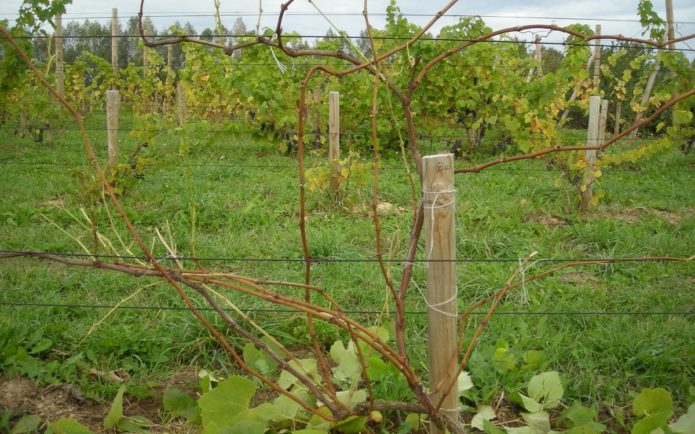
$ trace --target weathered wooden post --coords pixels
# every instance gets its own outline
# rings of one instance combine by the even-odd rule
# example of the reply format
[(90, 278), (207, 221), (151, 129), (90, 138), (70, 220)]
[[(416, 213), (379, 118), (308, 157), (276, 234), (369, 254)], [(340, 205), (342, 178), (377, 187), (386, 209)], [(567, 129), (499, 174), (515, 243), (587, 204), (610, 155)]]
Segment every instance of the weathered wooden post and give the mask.
[(538, 65), (537, 75), (540, 77), (544, 76), (543, 75), (542, 62), (542, 48), (541, 39), (540, 35), (536, 35), (535, 40), (535, 58)]
[(331, 194), (335, 194), (339, 188), (340, 182), (340, 168), (339, 164), (340, 152), (340, 121), (339, 92), (333, 91), (329, 93), (329, 151), (328, 155), (331, 172), (330, 187)]
[(58, 14), (55, 18), (55, 37), (56, 59), (55, 67), (56, 81), (56, 90), (59, 95), (64, 98), (65, 97), (64, 86), (64, 71), (63, 50), (62, 15)]
[(176, 89), (177, 109), (179, 126), (182, 127), (184, 126), (186, 116), (185, 93), (183, 86), (183, 84), (180, 80), (177, 84)]
[[(456, 379), (458, 355), (457, 330), (457, 297), (455, 263), (456, 254), (455, 227), (454, 154), (448, 153), (423, 157), (423, 197), (425, 217), (425, 248), (427, 263), (427, 269), (428, 341), (429, 367), (430, 376), (429, 389), (434, 392), (432, 400), (436, 403), (442, 400), (441, 410), (454, 421), (459, 421), (458, 392)], [(443, 432), (433, 426), (430, 432), (439, 434)], [(454, 385), (447, 395), (443, 397), (449, 384)]]
[(108, 167), (116, 167), (118, 163), (118, 154), (119, 150), (118, 141), (118, 109), (119, 111), (120, 98), (118, 90), (106, 90), (107, 108), (107, 122), (108, 144)]
[[(597, 150), (585, 150), (585, 160), (587, 165), (584, 169), (584, 174), (582, 184), (580, 211), (585, 211), (589, 209), (593, 195), (593, 186)], [(601, 96), (595, 95), (590, 97), (589, 119), (586, 146), (599, 146), (599, 120), (601, 101)]]
[(605, 143), (606, 133), (607, 121), (608, 117), (609, 101), (606, 99), (601, 100), (598, 133), (598, 143), (601, 144)]
[[(595, 94), (599, 95), (601, 70), (600, 71), (601, 61), (601, 39), (596, 39), (594, 50), (594, 68), (592, 84)], [(597, 24), (595, 27), (595, 32), (596, 36), (601, 36), (601, 25)]]
[(143, 45), (143, 78), (147, 78), (148, 77), (149, 65), (149, 47), (145, 45)]
[(618, 101), (616, 105), (615, 120), (614, 129), (613, 134), (615, 135), (620, 133), (621, 129), (622, 103), (622, 101)]
[(113, 7), (112, 12), (111, 31), (112, 35), (111, 42), (112, 40), (111, 49), (111, 59), (113, 74), (116, 78), (118, 71), (118, 9)]
[(174, 48), (174, 47), (173, 43), (172, 45), (168, 45), (167, 50), (167, 66), (170, 73), (173, 69)]

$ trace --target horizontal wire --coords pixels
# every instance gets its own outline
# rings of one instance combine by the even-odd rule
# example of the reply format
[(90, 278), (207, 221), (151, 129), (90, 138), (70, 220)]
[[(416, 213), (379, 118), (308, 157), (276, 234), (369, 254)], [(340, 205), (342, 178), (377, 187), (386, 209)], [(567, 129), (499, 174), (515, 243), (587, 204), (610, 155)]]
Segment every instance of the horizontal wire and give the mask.
[[(491, 314), (501, 316), (505, 315), (544, 316), (688, 316), (695, 315), (695, 311), (496, 311)], [(0, 306), (8, 307), (23, 308), (37, 307), (44, 308), (103, 309), (144, 310), (189, 311), (189, 308), (182, 306), (122, 305), (88, 304), (62, 304), (19, 302), (0, 302)], [(280, 309), (260, 308), (238, 307), (239, 310), (248, 313), (297, 313), (301, 311), (291, 309)], [(384, 315), (383, 311), (365, 310), (343, 310), (342, 313), (354, 315)], [(412, 310), (403, 312), (407, 315), (426, 315), (427, 311)], [(210, 307), (195, 307), (200, 311), (216, 311)], [(486, 312), (473, 312), (469, 315), (486, 315)], [(222, 309), (228, 312), (235, 312), (235, 309)]]
[[(532, 16), (510, 15), (492, 15), (447, 13), (441, 18), (478, 18), (515, 19), (534, 19), (547, 20), (570, 21), (615, 22), (640, 23), (640, 19), (612, 18), (578, 17)], [(147, 18), (177, 18), (200, 17), (214, 17), (218, 14), (207, 12), (156, 11), (143, 15)], [(75, 21), (87, 19), (112, 19), (114, 15), (96, 12), (88, 13), (70, 12), (62, 15), (64, 21)], [(363, 17), (363, 12), (310, 12), (288, 11), (283, 15), (290, 16), (311, 16), (315, 17), (326, 16), (346, 16)], [(251, 17), (266, 16), (277, 17), (279, 13), (273, 12), (245, 11), (237, 11), (235, 12), (220, 12), (219, 17)], [(433, 14), (401, 12), (397, 15), (404, 17), (417, 17), (432, 18)], [(387, 16), (388, 12), (369, 12), (368, 16)], [(16, 17), (20, 15), (16, 13), (0, 13), (0, 16)], [(138, 12), (128, 13), (121, 12), (121, 19), (131, 15), (136, 16)], [(678, 25), (682, 24), (686, 25), (695, 23), (691, 21), (673, 21)]]
[[(686, 316), (695, 315), (695, 311), (576, 311), (495, 311), (491, 315), (521, 315), (532, 316), (536, 315), (551, 316), (624, 316)], [(44, 308), (83, 309), (112, 309), (135, 310), (155, 310), (188, 311), (188, 307), (182, 306), (132, 306), (97, 304), (62, 304), (18, 302), (0, 302), (0, 306), (19, 308), (29, 308), (33, 307)], [(239, 311), (250, 313), (298, 313), (299, 311), (292, 309), (280, 309), (240, 307)], [(383, 315), (384, 312), (373, 310), (343, 310), (342, 313), (353, 315)], [(427, 311), (413, 310), (405, 310), (405, 315), (427, 315)], [(195, 307), (200, 311), (216, 311), (210, 307)], [(470, 315), (486, 315), (486, 312), (471, 312)], [(236, 312), (236, 309), (222, 309), (228, 312)]]
[[(535, 44), (535, 41), (530, 41), (499, 39), (492, 39), (480, 40), (473, 38), (441, 38), (420, 38), (417, 42), (461, 42), (523, 44)], [(361, 35), (282, 35), (282, 39), (336, 39), (369, 40), (369, 36)], [(169, 38), (183, 36), (190, 38), (254, 38), (255, 36), (231, 34), (206, 35), (198, 34), (174, 35), (155, 35), (145, 35), (145, 37), (155, 40), (159, 38)], [(540, 41), (540, 45), (561, 46), (567, 46), (615, 48), (615, 44), (587, 42), (560, 42)], [(110, 38), (141, 38), (141, 35), (61, 35), (59, 39), (87, 39)], [(12, 38), (17, 39), (39, 40), (57, 38), (52, 35), (19, 35)], [(374, 36), (372, 40), (384, 40), (409, 41), (412, 37), (402, 36)], [(637, 50), (661, 50), (657, 47), (647, 46), (621, 46), (620, 49)], [(695, 48), (688, 48), (672, 47), (669, 51), (693, 52)], [(547, 29), (540, 29), (538, 33), (546, 33)], [(531, 29), (521, 33), (534, 33)]]
[[(158, 163), (143, 164), (142, 169), (175, 168), (218, 168), (241, 169), (298, 170), (298, 165), (272, 164), (263, 165), (259, 164), (231, 163), (201, 163), (197, 164), (177, 163), (168, 163), (164, 164), (157, 162)], [(73, 163), (59, 162), (36, 162), (18, 161), (0, 160), (0, 165), (13, 166), (71, 168), (76, 169), (90, 167), (93, 166), (87, 162), (77, 162)], [(546, 168), (528, 169), (507, 167), (509, 168), (491, 168), (484, 171), (471, 173), (470, 175), (481, 175), (497, 173), (503, 173), (506, 175), (523, 175), (529, 173), (538, 173), (557, 174), (558, 171)], [(635, 169), (615, 167), (608, 170), (612, 173), (643, 173), (640, 169)], [(404, 170), (403, 165), (380, 165), (379, 171), (400, 171)], [(689, 178), (695, 176), (695, 172), (687, 171), (682, 171), (679, 175)], [(156, 179), (162, 177), (157, 174), (142, 174), (149, 179)], [(651, 180), (648, 182), (673, 182), (670, 180)], [(170, 179), (178, 174), (169, 174), (163, 178)], [(307, 170), (313, 166), (306, 166)], [(366, 165), (371, 162), (365, 162)]]
[[(231, 127), (224, 129), (207, 129), (186, 131), (190, 134), (261, 134), (273, 133), (279, 136), (275, 140), (291, 139), (299, 132), (292, 130), (281, 130), (265, 131), (258, 129), (238, 129)], [(14, 135), (21, 131), (26, 131), (30, 133), (34, 131), (67, 131), (74, 132), (83, 130), (76, 127), (46, 127), (31, 125), (24, 127), (17, 125), (0, 125), (0, 130), (12, 130)], [(458, 134), (419, 134), (415, 138), (427, 140), (434, 139), (449, 140), (461, 140), (465, 138), (465, 131)], [(119, 127), (114, 131), (125, 132), (148, 132), (157, 133), (180, 132), (169, 129), (125, 127)], [(371, 138), (373, 134), (347, 130), (337, 134), (343, 137), (362, 137)], [(306, 131), (304, 137), (328, 137), (332, 134), (327, 131)], [(654, 139), (641, 137), (623, 137), (620, 142), (639, 142)], [(575, 139), (563, 139), (563, 144), (585, 143), (587, 138), (577, 138)], [(84, 128), (84, 131), (108, 133), (107, 128)], [(528, 140), (541, 139), (546, 138), (540, 133), (531, 133)], [(680, 140), (692, 140), (694, 136), (670, 136), (671, 139)], [(389, 137), (395, 135), (395, 132), (378, 132), (377, 135)], [(243, 118), (227, 118), (231, 121), (239, 121)], [(498, 140), (503, 143), (504, 138)], [(7, 144), (3, 142), (0, 146)]]
[[(169, 261), (236, 262), (259, 263), (376, 263), (384, 262), (391, 263), (518, 263), (521, 258), (467, 258), (445, 259), (414, 259), (410, 262), (406, 259), (384, 259), (380, 260), (371, 258), (261, 258), (235, 257), (209, 257), (175, 256), (168, 255), (154, 258), (159, 261)], [(630, 258), (545, 258), (533, 259), (538, 263), (581, 263), (601, 265), (623, 263), (658, 263), (669, 264), (695, 262), (684, 258), (662, 256), (658, 257)], [(24, 250), (0, 250), (0, 255), (19, 255), (29, 257), (39, 257), (36, 255), (49, 255), (63, 257), (106, 259), (129, 259), (148, 260), (147, 256), (129, 255), (114, 255), (67, 252), (34, 251)]]

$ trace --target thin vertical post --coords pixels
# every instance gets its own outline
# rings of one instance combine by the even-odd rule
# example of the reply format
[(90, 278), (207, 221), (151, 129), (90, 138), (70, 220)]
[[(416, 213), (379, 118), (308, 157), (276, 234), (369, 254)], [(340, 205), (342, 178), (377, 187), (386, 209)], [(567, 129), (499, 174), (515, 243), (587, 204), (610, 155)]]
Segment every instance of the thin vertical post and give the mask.
[[(597, 150), (585, 150), (585, 160), (587, 165), (584, 169), (584, 174), (582, 184), (580, 211), (585, 211), (589, 209), (593, 196), (593, 185)], [(601, 96), (595, 95), (590, 97), (589, 119), (586, 146), (599, 146), (599, 122), (601, 103)]]
[(333, 91), (329, 93), (329, 164), (331, 168), (331, 172), (330, 189), (331, 193), (335, 193), (339, 187), (340, 181), (340, 169), (339, 165), (340, 151), (340, 103), (339, 92)]
[(55, 36), (56, 58), (55, 70), (56, 76), (56, 90), (59, 95), (64, 98), (65, 97), (64, 86), (64, 72), (63, 49), (62, 14), (57, 14), (55, 18)]
[(169, 70), (170, 71), (174, 70), (173, 69), (174, 45), (172, 44), (167, 46), (167, 66)]
[(185, 122), (186, 116), (185, 94), (184, 91), (183, 84), (180, 80), (177, 84), (176, 91), (177, 104), (178, 118), (179, 126), (183, 127)]
[(540, 35), (536, 35), (535, 40), (535, 58), (538, 66), (537, 67), (537, 75), (541, 78), (543, 74), (542, 63), (542, 48), (541, 39)]
[(618, 101), (616, 105), (615, 121), (614, 128), (614, 135), (615, 135), (619, 134), (621, 130), (621, 126), (622, 106), (622, 101)]
[(108, 164), (111, 168), (117, 166), (118, 162), (118, 154), (119, 150), (118, 141), (118, 113), (120, 101), (120, 98), (118, 90), (106, 90), (107, 108), (107, 121), (108, 143)]
[[(425, 247), (427, 264), (428, 346), (430, 381), (429, 387), (433, 394), (433, 402), (442, 402), (440, 410), (454, 421), (459, 421), (458, 394), (456, 376), (458, 363), (456, 278), (455, 261), (456, 256), (455, 227), (454, 154), (448, 153), (423, 157), (423, 195), (425, 218)], [(443, 432), (433, 426), (430, 432), (439, 434)], [(444, 396), (450, 383), (454, 387)]]
[(143, 78), (147, 78), (148, 76), (149, 62), (149, 47), (145, 45), (143, 45)]
[(598, 140), (599, 144), (603, 144), (605, 142), (606, 134), (606, 130), (608, 114), (609, 102), (606, 98), (601, 101), (599, 121), (599, 125)]
[[(601, 55), (601, 39), (596, 39), (594, 50), (594, 65), (593, 80), (592, 84), (594, 89), (595, 94), (599, 94), (600, 84), (600, 77)], [(596, 36), (601, 36), (601, 25), (597, 24), (595, 28), (595, 32)]]
[[(665, 0), (666, 15), (667, 27), (667, 37), (669, 41), (671, 41), (675, 38), (674, 17), (672, 0)], [(671, 42), (668, 45), (670, 51), (675, 50), (675, 43)]]
[[(666, 15), (667, 27), (667, 39), (671, 42), (675, 38), (674, 17), (672, 0), (665, 0)], [(670, 53), (673, 53), (675, 49), (675, 43), (669, 42), (668, 47)], [(675, 70), (671, 69), (669, 74), (671, 79), (675, 79), (676, 74)], [(672, 88), (671, 94), (671, 98), (674, 99), (676, 98), (677, 94), (676, 90)]]
[(111, 41), (111, 59), (113, 74), (116, 78), (118, 71), (118, 9), (113, 7), (112, 11), (111, 32), (112, 36)]

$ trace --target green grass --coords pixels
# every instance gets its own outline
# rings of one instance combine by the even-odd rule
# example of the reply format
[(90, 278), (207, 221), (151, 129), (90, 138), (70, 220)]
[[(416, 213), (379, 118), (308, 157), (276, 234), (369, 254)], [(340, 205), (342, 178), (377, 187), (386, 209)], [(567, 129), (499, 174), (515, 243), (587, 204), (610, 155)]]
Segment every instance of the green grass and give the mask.
[[(682, 315), (579, 315), (583, 312), (693, 312), (695, 262), (592, 265), (563, 271), (510, 293), (499, 311), (568, 312), (576, 314), (494, 315), (476, 350), (470, 368), (482, 398), (507, 381), (507, 387), (520, 387), (534, 371), (515, 377), (495, 369), (490, 362), (497, 341), (505, 340), (518, 355), (531, 349), (545, 352), (545, 368), (561, 371), (569, 400), (626, 404), (640, 387), (668, 387), (682, 406), (695, 376), (695, 317)], [(557, 181), (558, 173), (545, 170), (545, 164), (530, 160), (457, 177), (457, 249), (459, 258), (523, 258), (535, 251), (540, 258), (584, 258), (693, 255), (695, 247), (694, 157), (671, 152), (640, 164), (638, 169), (607, 170), (597, 183), (607, 193), (597, 209), (584, 216), (577, 213), (574, 190)], [(180, 156), (176, 132), (159, 136), (142, 154), (150, 163), (142, 179), (132, 182), (122, 200), (128, 214), (149, 245), (155, 238), (155, 228), (170, 229), (178, 254), (212, 258), (301, 258), (299, 221), (297, 161), (277, 154), (275, 145), (242, 135), (192, 136), (190, 155)], [(149, 378), (164, 378), (177, 369), (192, 366), (229, 372), (233, 369), (213, 340), (186, 311), (118, 309), (78, 346), (74, 347), (109, 309), (0, 306), (0, 355), (0, 370), (28, 374), (43, 382), (79, 382), (93, 398), (103, 399), (115, 393), (115, 386), (93, 383), (85, 374), (92, 367), (102, 370), (125, 368), (136, 382)], [(91, 247), (91, 233), (55, 204), (78, 216), (82, 207), (97, 216), (99, 229), (114, 243), (118, 242), (102, 203), (91, 207), (74, 172), (88, 169), (76, 132), (68, 130), (48, 146), (0, 132), (0, 250), (81, 251), (74, 238)], [(154, 280), (27, 259), (0, 261), (0, 303), (113, 305)], [(313, 256), (331, 258), (373, 258), (373, 225), (367, 211), (330, 205), (319, 193), (308, 195), (308, 236)], [(387, 302), (387, 292), (377, 264), (366, 262), (317, 263), (312, 270), (313, 281), (351, 310), (380, 311)], [(380, 200), (394, 204), (383, 220), (383, 247), (396, 258), (404, 258), (410, 227), (410, 188), (398, 158), (387, 159), (380, 173)], [(498, 290), (518, 264), (514, 262), (471, 262), (457, 266), (460, 309)], [(207, 261), (205, 265), (255, 277), (302, 282), (303, 263), (231, 261)], [(257, 311), (253, 317), (289, 345), (307, 344), (306, 322), (298, 314)], [(417, 367), (425, 367), (426, 316), (415, 313), (408, 318), (411, 357)], [(172, 288), (157, 283), (128, 301), (127, 305), (182, 306)], [(96, 115), (87, 122), (101, 161), (105, 159), (105, 133), (98, 131), (104, 121)], [(264, 310), (272, 307), (246, 295), (229, 295), (239, 306)], [(408, 299), (408, 311), (424, 311), (423, 299), (414, 287)], [(341, 335), (323, 324), (318, 329), (327, 346)], [(128, 156), (137, 143), (122, 132), (121, 151)], [(532, 263), (525, 271), (529, 276), (551, 265)], [(357, 198), (369, 200), (370, 185), (356, 189)], [(415, 282), (424, 286), (424, 266), (415, 268)], [(357, 315), (368, 325), (377, 321), (376, 315)], [(156, 255), (167, 255), (165, 247), (154, 241)], [(114, 228), (131, 245), (120, 221)], [(194, 245), (190, 234), (194, 210), (196, 223)], [(399, 277), (399, 263), (390, 264), (394, 277)], [(10, 359), (23, 351), (30, 352), (20, 361)], [(309, 157), (308, 168), (321, 157)]]

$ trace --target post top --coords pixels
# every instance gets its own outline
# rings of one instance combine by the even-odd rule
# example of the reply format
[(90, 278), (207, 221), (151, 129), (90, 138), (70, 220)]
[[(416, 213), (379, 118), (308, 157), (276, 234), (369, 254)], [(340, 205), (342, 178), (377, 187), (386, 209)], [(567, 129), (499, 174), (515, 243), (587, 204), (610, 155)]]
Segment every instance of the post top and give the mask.
[(438, 153), (440, 154), (428, 155), (423, 157), (423, 160), (426, 159), (445, 158), (449, 158), (449, 157), (453, 158), (454, 154), (452, 153)]

